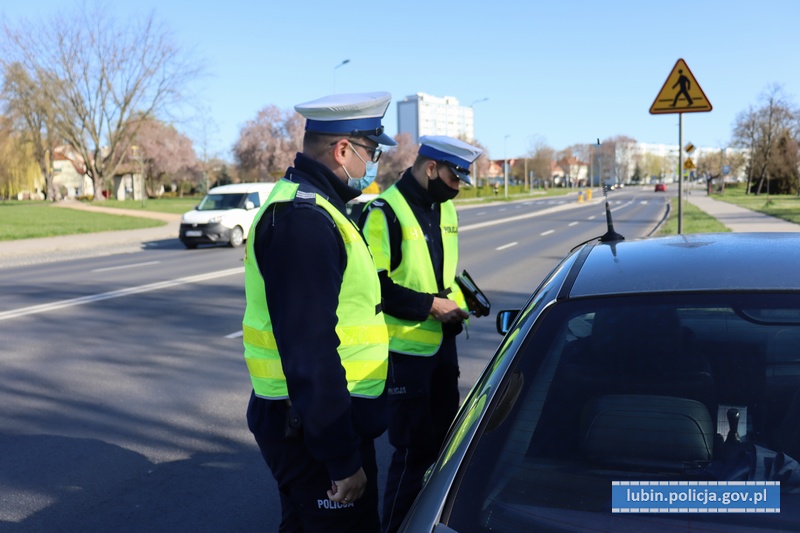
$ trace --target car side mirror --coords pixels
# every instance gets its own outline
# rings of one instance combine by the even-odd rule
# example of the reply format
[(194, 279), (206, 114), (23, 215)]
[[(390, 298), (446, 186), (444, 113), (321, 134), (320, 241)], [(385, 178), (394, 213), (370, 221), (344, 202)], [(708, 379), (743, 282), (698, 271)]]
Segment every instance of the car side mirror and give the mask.
[(245, 202), (245, 209), (247, 210), (251, 210), (255, 208), (255, 206), (254, 202), (248, 200), (248, 201)]
[(496, 325), (498, 333), (502, 335), (507, 334), (510, 330), (513, 323), (519, 314), (520, 310), (504, 310), (499, 312), (498, 313), (496, 319)]

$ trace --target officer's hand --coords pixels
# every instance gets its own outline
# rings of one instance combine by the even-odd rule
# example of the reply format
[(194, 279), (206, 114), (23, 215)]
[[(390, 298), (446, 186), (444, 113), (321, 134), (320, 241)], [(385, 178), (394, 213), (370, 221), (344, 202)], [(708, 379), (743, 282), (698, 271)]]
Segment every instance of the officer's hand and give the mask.
[(433, 317), (435, 319), (443, 323), (459, 323), (468, 318), (469, 314), (458, 306), (456, 302), (447, 298), (434, 297), (430, 313)]
[(474, 311), (474, 317), (479, 318), (479, 317), (488, 316), (488, 314), (484, 314), (479, 306)]
[(332, 482), (331, 489), (327, 491), (328, 498), (332, 501), (346, 504), (354, 502), (363, 495), (367, 481), (367, 477), (362, 467), (355, 474), (342, 480), (337, 480)]

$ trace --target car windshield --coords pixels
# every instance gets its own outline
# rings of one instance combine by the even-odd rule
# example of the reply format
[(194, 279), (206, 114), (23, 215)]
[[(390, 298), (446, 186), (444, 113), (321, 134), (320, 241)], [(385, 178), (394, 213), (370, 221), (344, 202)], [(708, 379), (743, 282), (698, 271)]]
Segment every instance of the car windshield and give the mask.
[(243, 207), (246, 193), (235, 193), (219, 194), (207, 194), (196, 209), (200, 211), (225, 210)]
[[(484, 423), (486, 428), (458, 482), (446, 513), (447, 525), (457, 531), (620, 531), (671, 530), (734, 531), (738, 527), (797, 530), (800, 514), (800, 364), (800, 302), (796, 294), (726, 294), (722, 293), (573, 300), (555, 305), (539, 321), (517, 355), (515, 371), (506, 378), (507, 387)], [(612, 513), (612, 482), (643, 482), (744, 481), (780, 481), (780, 513)]]

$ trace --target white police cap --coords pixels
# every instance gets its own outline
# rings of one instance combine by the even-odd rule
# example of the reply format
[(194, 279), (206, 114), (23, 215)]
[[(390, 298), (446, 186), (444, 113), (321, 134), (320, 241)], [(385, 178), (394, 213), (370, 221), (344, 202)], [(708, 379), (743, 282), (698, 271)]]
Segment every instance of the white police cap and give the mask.
[(446, 136), (424, 136), (419, 138), (421, 144), (418, 154), (446, 164), (451, 171), (461, 180), (470, 185), (472, 184), (469, 175), (470, 172), (469, 167), (483, 152), (481, 149), (454, 138)]
[(391, 94), (387, 92), (371, 92), (373, 93), (337, 94), (324, 97), (308, 102), (296, 105), (294, 109), (306, 119), (305, 130), (319, 133), (366, 137), (382, 145), (395, 146), (396, 142), (384, 132), (384, 128), (381, 122), (391, 100)]

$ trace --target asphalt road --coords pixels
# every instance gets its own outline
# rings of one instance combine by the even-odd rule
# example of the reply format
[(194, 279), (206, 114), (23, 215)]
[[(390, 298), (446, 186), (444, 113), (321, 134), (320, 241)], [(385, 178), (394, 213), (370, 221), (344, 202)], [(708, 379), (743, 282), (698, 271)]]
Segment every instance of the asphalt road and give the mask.
[[(280, 515), (276, 488), (245, 425), (245, 412), (250, 386), (242, 355), (240, 331), (244, 303), (242, 250), (225, 248), (184, 249), (175, 238), (139, 252), (0, 269), (0, 511), (0, 531), (276, 531)], [(466, 268), (492, 301), (492, 316), (471, 321), (468, 334), (459, 337), (463, 398), (500, 342), (494, 323), (496, 310), (521, 307), (541, 280), (574, 245), (600, 235), (606, 230), (603, 202), (577, 204), (573, 198), (520, 202), (460, 209), (461, 268)], [(648, 234), (665, 214), (666, 196), (638, 191), (614, 191), (609, 198), (616, 230), (630, 239)], [(390, 452), (385, 435), (378, 442), (379, 466), (384, 477)]]

